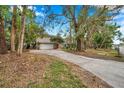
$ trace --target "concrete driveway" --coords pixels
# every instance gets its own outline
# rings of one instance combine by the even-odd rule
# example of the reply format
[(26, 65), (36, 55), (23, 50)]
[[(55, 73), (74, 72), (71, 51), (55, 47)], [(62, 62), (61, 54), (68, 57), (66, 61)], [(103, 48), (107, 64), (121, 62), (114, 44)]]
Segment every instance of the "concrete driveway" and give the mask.
[(32, 53), (45, 54), (55, 56), (61, 58), (70, 62), (76, 64), (85, 69), (89, 71), (97, 76), (108, 83), (109, 84), (114, 87), (123, 88), (124, 88), (124, 64), (123, 62), (119, 62), (110, 60), (105, 60), (90, 58), (78, 55), (73, 54), (58, 50), (33, 50), (29, 51)]

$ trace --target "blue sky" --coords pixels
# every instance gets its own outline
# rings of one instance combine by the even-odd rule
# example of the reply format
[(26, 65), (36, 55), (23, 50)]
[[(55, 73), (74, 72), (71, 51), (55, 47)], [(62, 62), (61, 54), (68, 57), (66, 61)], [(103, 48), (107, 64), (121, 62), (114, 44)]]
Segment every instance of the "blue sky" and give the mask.
[[(119, 26), (121, 26), (119, 29), (122, 33), (124, 37), (124, 10), (123, 8), (120, 12), (120, 14), (119, 14), (115, 17), (114, 18), (112, 22), (116, 22)], [(38, 21), (41, 22), (42, 22), (42, 18), (44, 18), (44, 14), (45, 16), (44, 11), (45, 11), (44, 6), (42, 6), (36, 5), (38, 6), (34, 6), (34, 9), (36, 13), (36, 17), (37, 15), (39, 17)], [(53, 13), (61, 14), (62, 10), (62, 7), (58, 5), (54, 5), (56, 6), (52, 5), (52, 9)], [(52, 28), (53, 31), (48, 31), (47, 29), (47, 33), (48, 32), (51, 34), (57, 34), (59, 30), (59, 27), (56, 26), (53, 30)], [(93, 12), (93, 9), (89, 11), (89, 15), (90, 13), (92, 16)], [(66, 28), (67, 24), (66, 26), (63, 26), (62, 30), (66, 30), (67, 26)], [(114, 40), (115, 43), (119, 43), (119, 41), (118, 40)], [(80, 5), (77, 10), (77, 13), (80, 8)], [(32, 6), (29, 6), (30, 9), (32, 9)]]
[[(122, 33), (124, 38), (124, 10), (123, 8), (120, 12), (120, 14), (115, 17), (114, 17), (113, 21), (117, 23), (120, 27), (118, 30), (120, 30)], [(117, 40), (115, 40), (115, 43), (119, 43), (119, 41)]]
[(124, 36), (124, 10), (123, 8), (120, 12), (120, 14), (116, 16), (113, 20), (115, 22), (119, 25), (121, 26), (120, 30), (123, 34)]

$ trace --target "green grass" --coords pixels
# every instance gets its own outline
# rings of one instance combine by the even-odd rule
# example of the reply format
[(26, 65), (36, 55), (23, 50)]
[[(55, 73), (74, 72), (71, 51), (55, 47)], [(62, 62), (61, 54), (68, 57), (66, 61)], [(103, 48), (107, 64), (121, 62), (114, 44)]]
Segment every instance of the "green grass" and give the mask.
[(113, 49), (109, 50), (99, 49), (95, 50), (91, 50), (95, 52), (94, 53), (96, 52), (98, 55), (102, 55), (107, 56), (114, 57), (118, 55), (116, 50), (111, 50)]
[(94, 49), (90, 48), (92, 49), (86, 49), (85, 52), (79, 51), (81, 52), (67, 49), (63, 49), (63, 51), (74, 53), (76, 54), (77, 53), (83, 56), (91, 57), (101, 59), (108, 59), (117, 61), (122, 62), (124, 62), (124, 56), (122, 55), (118, 55), (118, 52), (116, 50), (110, 49)]
[(87, 87), (83, 85), (78, 77), (72, 74), (72, 72), (71, 72), (69, 67), (65, 64), (62, 62), (58, 60), (56, 60), (50, 64), (47, 69), (45, 73), (44, 74), (44, 82), (41, 84), (32, 84), (28, 87), (33, 87), (40, 88), (38, 87), (53, 88), (61, 88), (59, 87), (64, 88), (74, 88)]

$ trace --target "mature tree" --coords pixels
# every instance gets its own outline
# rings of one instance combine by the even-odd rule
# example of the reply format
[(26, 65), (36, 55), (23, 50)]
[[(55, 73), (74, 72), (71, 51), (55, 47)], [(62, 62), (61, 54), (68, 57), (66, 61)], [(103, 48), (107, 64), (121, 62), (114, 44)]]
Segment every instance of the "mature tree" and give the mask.
[[(103, 42), (102, 44), (98, 44), (102, 46), (101, 47), (105, 44), (103, 44), (105, 40), (106, 42), (107, 34), (106, 36), (105, 33), (108, 34), (109, 32), (109, 34), (113, 32), (114, 33), (118, 27), (116, 26), (111, 25), (111, 24), (108, 22), (112, 20), (112, 18), (116, 16), (119, 12), (121, 8), (122, 7), (116, 6), (111, 7), (109, 6), (90, 6), (91, 9), (95, 9), (95, 12), (91, 15), (90, 16), (87, 12), (86, 14), (86, 11), (84, 12), (82, 17), (80, 18), (85, 18), (82, 24), (80, 25), (79, 30), (77, 36), (78, 38), (79, 36), (85, 41), (84, 44), (85, 48), (88, 47), (88, 48), (92, 48), (92, 47), (94, 43), (93, 41), (94, 33), (99, 33), (99, 31), (102, 36), (104, 35), (105, 35), (104, 38), (102, 42)], [(112, 41), (113, 37), (111, 37), (110, 41)], [(111, 29), (112, 27), (115, 28), (115, 29)], [(117, 34), (112, 34), (115, 36)], [(98, 34), (97, 35), (100, 37)], [(110, 25), (109, 27), (109, 23)]]
[(6, 43), (5, 38), (4, 25), (4, 19), (1, 14), (0, 12), (0, 53), (2, 54), (7, 53)]
[(108, 24), (107, 24), (103, 26), (102, 29), (94, 33), (93, 34), (93, 41), (92, 41), (96, 48), (108, 48), (112, 46), (113, 41), (114, 37), (118, 35), (120, 33), (117, 29), (120, 27), (115, 24), (116, 25)]
[(7, 53), (6, 40), (5, 38), (4, 25), (5, 20), (4, 19), (5, 16), (8, 11), (8, 7), (6, 6), (0, 6), (0, 53), (3, 54)]
[[(89, 6), (87, 6), (83, 5), (85, 6), (61, 6), (63, 7), (63, 11), (62, 14), (50, 14), (55, 17), (59, 16), (63, 16), (67, 19), (65, 20), (64, 18), (64, 23), (63, 21), (62, 25), (67, 23), (71, 23), (70, 27), (71, 26), (70, 28), (74, 28), (73, 29), (76, 34), (78, 34), (79, 29), (82, 23), (84, 22), (85, 18), (84, 16), (87, 16), (87, 11), (88, 13)], [(76, 38), (77, 50), (80, 51), (81, 49), (81, 44), (82, 46), (81, 41), (82, 41), (80, 36), (77, 36)]]
[(33, 23), (29, 25), (26, 25), (25, 39), (26, 47), (27, 49), (31, 47), (31, 45), (33, 49), (34, 48), (36, 47), (36, 39), (38, 38), (42, 38), (43, 36), (44, 31), (43, 27), (42, 27), (35, 23)]
[(22, 9), (21, 20), (21, 29), (19, 37), (20, 35), (19, 39), (18, 48), (17, 54), (20, 56), (22, 54), (23, 48), (24, 35), (25, 31), (25, 26), (26, 18), (26, 14), (27, 6), (23, 5), (25, 6), (22, 6), (23, 10)]
[[(28, 20), (26, 20), (25, 35), (25, 41), (24, 39), (25, 46), (27, 49), (31, 48), (35, 48), (36, 46), (36, 39), (40, 37), (41, 39), (43, 36), (44, 29), (41, 25), (41, 22), (40, 24), (38, 23), (37, 23), (36, 19), (37, 17), (34, 10), (32, 9), (34, 8), (30, 9), (27, 9), (26, 14), (26, 19)], [(35, 6), (31, 6), (33, 7)]]
[(60, 44), (64, 42), (64, 41), (60, 34), (58, 32), (57, 36), (51, 36), (50, 40), (53, 42)]
[(17, 27), (16, 20), (17, 10), (17, 6), (13, 6), (13, 13), (12, 20), (12, 24), (11, 37), (11, 51), (14, 52), (15, 50), (15, 35)]

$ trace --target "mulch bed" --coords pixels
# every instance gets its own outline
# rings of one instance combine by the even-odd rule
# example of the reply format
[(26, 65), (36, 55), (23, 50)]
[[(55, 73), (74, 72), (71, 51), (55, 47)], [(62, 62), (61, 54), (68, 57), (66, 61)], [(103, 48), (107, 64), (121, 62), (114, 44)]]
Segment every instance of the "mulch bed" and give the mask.
[(0, 87), (28, 87), (28, 84), (38, 81), (42, 81), (43, 79), (43, 73), (47, 64), (49, 64), (50, 60), (50, 59), (46, 58), (48, 57), (42, 55), (42, 58), (41, 56), (29, 54), (25, 54), (20, 57), (19, 57), (15, 54), (7, 54), (5, 55), (0, 55)]

